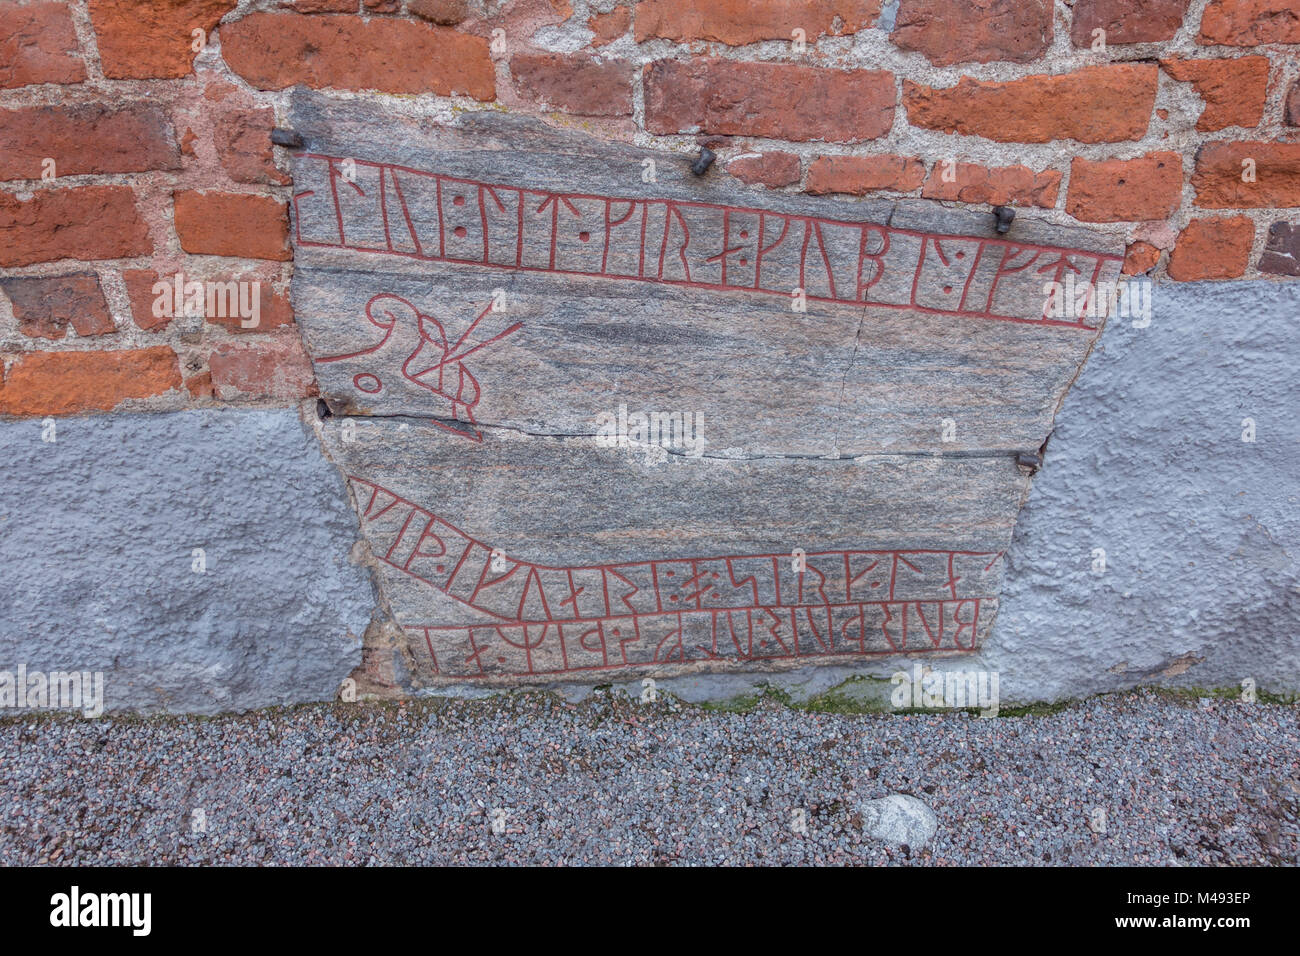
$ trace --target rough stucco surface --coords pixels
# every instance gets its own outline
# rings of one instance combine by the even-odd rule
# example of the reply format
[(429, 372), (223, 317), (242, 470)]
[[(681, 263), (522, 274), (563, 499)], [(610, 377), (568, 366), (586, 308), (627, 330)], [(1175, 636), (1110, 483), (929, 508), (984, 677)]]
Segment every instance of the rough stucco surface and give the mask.
[[(41, 441), (41, 420), (0, 423), (0, 580), (0, 668), (103, 670), (106, 708), (208, 712), (331, 698), (361, 657), (361, 640), (374, 604), (368, 572), (348, 562), (357, 527), (340, 477), (294, 409), (257, 411), (190, 412), (59, 419), (55, 444)], [(206, 572), (192, 571), (194, 548), (205, 550)]]
[[(1300, 686), (1300, 351), (1300, 286), (1263, 282), (1155, 286), (1151, 326), (1138, 330), (1128, 320), (1112, 319), (1057, 417), (1056, 429), (1014, 534), (1000, 616), (982, 657), (1001, 673), (1003, 700), (1071, 697), (1146, 682), (1208, 687), (1234, 686), (1251, 677), (1260, 688), (1295, 692)], [(1092, 571), (1092, 549), (1105, 548), (1107, 569), (1101, 576)], [(1245, 417), (1256, 422), (1256, 442), (1241, 441)]]

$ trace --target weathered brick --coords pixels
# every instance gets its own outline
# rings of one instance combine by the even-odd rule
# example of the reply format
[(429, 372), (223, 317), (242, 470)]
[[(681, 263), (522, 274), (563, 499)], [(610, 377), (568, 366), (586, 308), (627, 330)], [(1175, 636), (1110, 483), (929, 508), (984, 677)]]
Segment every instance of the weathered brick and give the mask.
[(0, 180), (41, 179), (44, 159), (54, 159), (56, 176), (178, 169), (181, 162), (170, 121), (162, 109), (152, 104), (135, 103), (114, 107), (103, 104), (29, 107), (0, 111)]
[(0, 414), (23, 416), (63, 415), (95, 410), (108, 411), (129, 399), (142, 399), (162, 394), (181, 385), (178, 359), (171, 347), (159, 346), (145, 349), (122, 351), (71, 351), (23, 353), (17, 356), (0, 386)]
[(185, 386), (191, 397), (197, 399), (216, 398), (210, 371), (204, 371), (188, 376), (185, 381)]
[(214, 351), (209, 358), (211, 382), (216, 397), (226, 400), (242, 397), (259, 397), (283, 399), (298, 399), (317, 395), (313, 371), (296, 332), (273, 335), (269, 341), (261, 340), (254, 343), (241, 343), (224, 346)]
[(234, 182), (283, 185), (291, 180), (275, 166), (271, 137), (275, 122), (274, 109), (235, 109), (222, 114), (214, 123), (214, 138), (218, 156), (223, 167)]
[[(277, 292), (271, 283), (254, 274), (239, 274), (222, 273), (212, 276), (182, 275), (182, 300), (184, 304), (184, 284), (191, 281), (256, 284), (248, 289), (249, 296), (256, 290), (259, 322), (256, 326), (245, 328), (232, 300), (224, 301), (214, 297), (214, 308), (209, 313), (205, 286), (205, 308), (203, 318), (212, 324), (222, 326), (235, 333), (267, 332), (294, 324), (294, 313), (287, 294)], [(175, 274), (164, 275), (148, 269), (122, 271), (136, 326), (153, 332), (163, 329), (176, 318)], [(160, 296), (166, 296), (166, 301), (155, 311)], [(221, 292), (229, 291), (240, 295), (238, 287)]]
[(195, 29), (200, 29), (209, 37), (223, 16), (235, 8), (237, 0), (159, 0), (155, 3), (136, 0), (89, 0), (89, 9), (105, 76), (115, 79), (177, 78), (190, 74), (197, 53), (193, 48)]
[(94, 336), (114, 333), (115, 327), (96, 274), (84, 272), (54, 277), (20, 277), (0, 278), (0, 287), (9, 298), (21, 333), (30, 337), (56, 340), (65, 338), (70, 325), (79, 336)]
[(809, 175), (805, 190), (812, 194), (839, 193), (861, 195), (878, 190), (910, 191), (920, 187), (925, 177), (925, 163), (918, 157), (907, 157), (887, 154), (868, 156), (819, 156), (810, 165)]
[(1284, 106), (1284, 122), (1291, 126), (1300, 126), (1300, 81), (1296, 81), (1291, 87), (1287, 95)]
[(645, 66), (646, 126), (650, 132), (664, 134), (697, 130), (711, 134), (761, 136), (794, 141), (823, 140), (837, 142), (869, 140), (886, 134), (892, 126), (896, 96), (894, 77), (890, 72), (863, 70), (844, 71), (768, 62), (741, 62), (712, 58), (698, 58), (687, 61), (661, 60)]
[(1105, 30), (1105, 41), (1108, 46), (1125, 44), (1168, 41), (1174, 37), (1181, 25), (1190, 0), (1075, 0), (1070, 38), (1075, 47), (1092, 47), (1094, 29)]
[(596, 13), (588, 19), (587, 25), (593, 34), (592, 47), (599, 47), (611, 43), (625, 35), (630, 25), (631, 17), (631, 10), (625, 6), (617, 6), (610, 11), (603, 13)]
[(1248, 216), (1237, 217), (1193, 219), (1180, 233), (1169, 260), (1168, 273), (1171, 278), (1181, 281), (1236, 278), (1245, 275), (1254, 238), (1254, 223)]
[(0, 193), (0, 267), (12, 267), (62, 259), (96, 260), (131, 257), (153, 252), (148, 230), (136, 207), (134, 190), (126, 186), (86, 186), (66, 189), (39, 189), (26, 202), (10, 193)]
[(1285, 276), (1300, 276), (1300, 223), (1290, 223), (1279, 221), (1271, 224), (1265, 248), (1261, 254), (1258, 267), (1261, 272)]
[(1132, 160), (1115, 160), (1092, 161), (1077, 157), (1072, 161), (1066, 211), (1077, 219), (1092, 222), (1138, 221), (1165, 219), (1180, 206), (1183, 179), (1181, 155), (1173, 152), (1153, 152)]
[(392, 93), (464, 94), (485, 101), (495, 97), (495, 73), (486, 39), (413, 20), (360, 18), (356, 16), (303, 16), (291, 13), (253, 13), (222, 28), (222, 55), (233, 70), (258, 89), (281, 89), (301, 83), (313, 88), (366, 89)]
[(218, 310), (204, 316), (206, 322), (221, 326), (234, 333), (254, 333), (271, 331), (294, 325), (294, 313), (287, 294), (277, 292), (269, 281), (260, 280), (256, 275), (221, 275), (214, 277), (211, 281), (225, 283), (233, 282), (254, 284), (257, 290), (258, 322), (256, 326), (244, 328), (240, 315), (220, 315)]
[(165, 329), (175, 317), (175, 315), (153, 315), (153, 305), (157, 297), (153, 287), (160, 281), (172, 282), (171, 276), (165, 277), (151, 269), (126, 269), (122, 273), (131, 307), (133, 320), (136, 326), (147, 331), (159, 331)]
[(1162, 60), (1161, 65), (1172, 78), (1181, 82), (1190, 82), (1206, 104), (1196, 126), (1199, 131), (1217, 131), (1230, 126), (1257, 127), (1262, 119), (1267, 93), (1270, 64), (1266, 56), (1247, 56), (1233, 59), (1191, 59), (1171, 58)]
[(484, 15), (481, 19), (474, 18), (465, 27), (476, 34), (502, 29), (508, 45), (508, 52), (514, 52), (530, 47), (529, 38), (535, 37), (539, 30), (556, 26), (568, 20), (573, 14), (572, 4), (565, 0), (514, 0), (508, 3), (490, 3), (485, 0), (475, 0), (475, 9), (481, 9)]
[(753, 185), (761, 185), (771, 188), (777, 188), (798, 182), (801, 176), (801, 162), (796, 154), (781, 152), (767, 152), (759, 155), (738, 157), (727, 165), (727, 172), (743, 182)]
[(408, 0), (407, 7), (410, 13), (440, 25), (449, 26), (455, 25), (465, 20), (469, 15), (469, 5), (468, 0)]
[(511, 58), (510, 69), (516, 85), (522, 93), (553, 108), (580, 115), (595, 116), (622, 116), (632, 114), (633, 66), (624, 60), (598, 60), (584, 54), (543, 53), (539, 54), (518, 54)]
[(985, 167), (979, 164), (957, 163), (951, 168), (952, 181), (945, 181), (946, 162), (940, 161), (933, 166), (921, 195), (926, 198), (996, 205), (1035, 206), (1052, 209), (1055, 205), (1062, 177), (1060, 171), (1048, 170), (1037, 173), (1025, 166), (997, 167)]
[(0, 90), (41, 83), (74, 84), (85, 80), (85, 68), (80, 55), (78, 41), (68, 7), (65, 3), (46, 2), (20, 6), (10, 3), (0, 6)]
[(176, 231), (182, 248), (186, 253), (277, 260), (288, 260), (291, 256), (288, 241), (289, 226), (286, 203), (271, 197), (190, 190), (174, 194)]
[(1053, 0), (901, 0), (891, 40), (900, 48), (921, 53), (933, 64), (947, 66), (955, 63), (1004, 61), (1028, 62), (1038, 58), (1050, 47), (1053, 36)]
[(795, 28), (805, 30), (805, 40), (812, 42), (820, 36), (851, 34), (871, 25), (879, 15), (882, 0), (640, 0), (636, 7), (635, 36), (638, 43), (654, 38), (665, 38), (681, 42), (708, 41), (740, 46), (765, 40), (791, 40)]
[[(280, 7), (305, 14), (322, 13), (358, 13), (358, 0), (281, 0)], [(413, 5), (419, 0), (412, 0)]]
[(1294, 0), (1211, 0), (1204, 12), (1197, 41), (1202, 44), (1250, 47), (1271, 43), (1300, 44), (1300, 10)]
[(401, 0), (363, 0), (363, 7), (366, 12), (388, 14), (401, 12)]
[[(1300, 143), (1284, 143), (1252, 141), (1206, 143), (1197, 153), (1195, 171), (1191, 181), (1196, 191), (1196, 204), (1205, 208), (1252, 208), (1300, 206)], [(1248, 161), (1253, 161), (1253, 182), (1242, 181), (1250, 168)]]
[(1118, 64), (1085, 68), (1072, 73), (1054, 76), (1040, 75), (1004, 82), (986, 82), (963, 77), (954, 88), (935, 89), (905, 79), (903, 97), (910, 123), (919, 127), (978, 136), (1001, 142), (1041, 143), (1063, 138), (1088, 143), (1138, 140), (1146, 133), (1156, 93), (1158, 69), (1154, 64)]
[(1123, 275), (1139, 275), (1149, 273), (1158, 263), (1161, 249), (1148, 242), (1139, 240), (1127, 245), (1122, 271)]

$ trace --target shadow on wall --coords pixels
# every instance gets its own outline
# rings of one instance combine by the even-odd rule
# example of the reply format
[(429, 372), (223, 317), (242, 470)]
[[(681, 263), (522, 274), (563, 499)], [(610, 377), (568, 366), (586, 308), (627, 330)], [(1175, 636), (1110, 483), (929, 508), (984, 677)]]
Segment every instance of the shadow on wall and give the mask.
[(984, 658), (1001, 672), (1004, 699), (1020, 700), (1071, 697), (1147, 682), (1226, 688), (1252, 678), (1261, 690), (1300, 692), (1300, 305), (1300, 284), (1259, 282), (1157, 285), (1150, 327), (1135, 329), (1130, 319), (1112, 319), (1057, 417), (1056, 430), (1014, 535), (999, 617)]

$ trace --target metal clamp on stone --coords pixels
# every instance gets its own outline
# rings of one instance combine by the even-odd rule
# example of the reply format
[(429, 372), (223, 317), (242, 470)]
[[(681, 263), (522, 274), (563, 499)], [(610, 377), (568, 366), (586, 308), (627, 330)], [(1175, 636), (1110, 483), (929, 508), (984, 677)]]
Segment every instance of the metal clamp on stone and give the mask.
[(272, 130), (271, 137), (272, 144), (294, 150), (302, 150), (304, 143), (302, 138), (296, 131), (276, 127)]

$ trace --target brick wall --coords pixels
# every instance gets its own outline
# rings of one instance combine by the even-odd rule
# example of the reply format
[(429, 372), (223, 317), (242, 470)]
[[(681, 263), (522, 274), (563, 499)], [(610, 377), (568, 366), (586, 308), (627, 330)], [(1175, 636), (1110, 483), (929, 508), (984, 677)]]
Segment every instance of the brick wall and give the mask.
[[(604, 136), (693, 153), (706, 144), (719, 154), (714, 174), (773, 189), (855, 198), (915, 196), (985, 208), (1008, 203), (1058, 223), (1082, 222), (1123, 237), (1130, 251), (1125, 271), (1178, 281), (1297, 276), (1300, 271), (1300, 8), (1291, 0), (454, 0), (3, 0), (0, 17), (0, 415), (43, 416), (93, 410), (291, 403), (316, 392), (287, 293), (292, 266), (288, 237), (286, 161), (270, 139), (291, 85), (399, 97), (431, 121), (466, 108), (533, 113)], [(257, 283), (260, 324), (245, 329), (237, 317), (156, 314), (156, 282)]]

